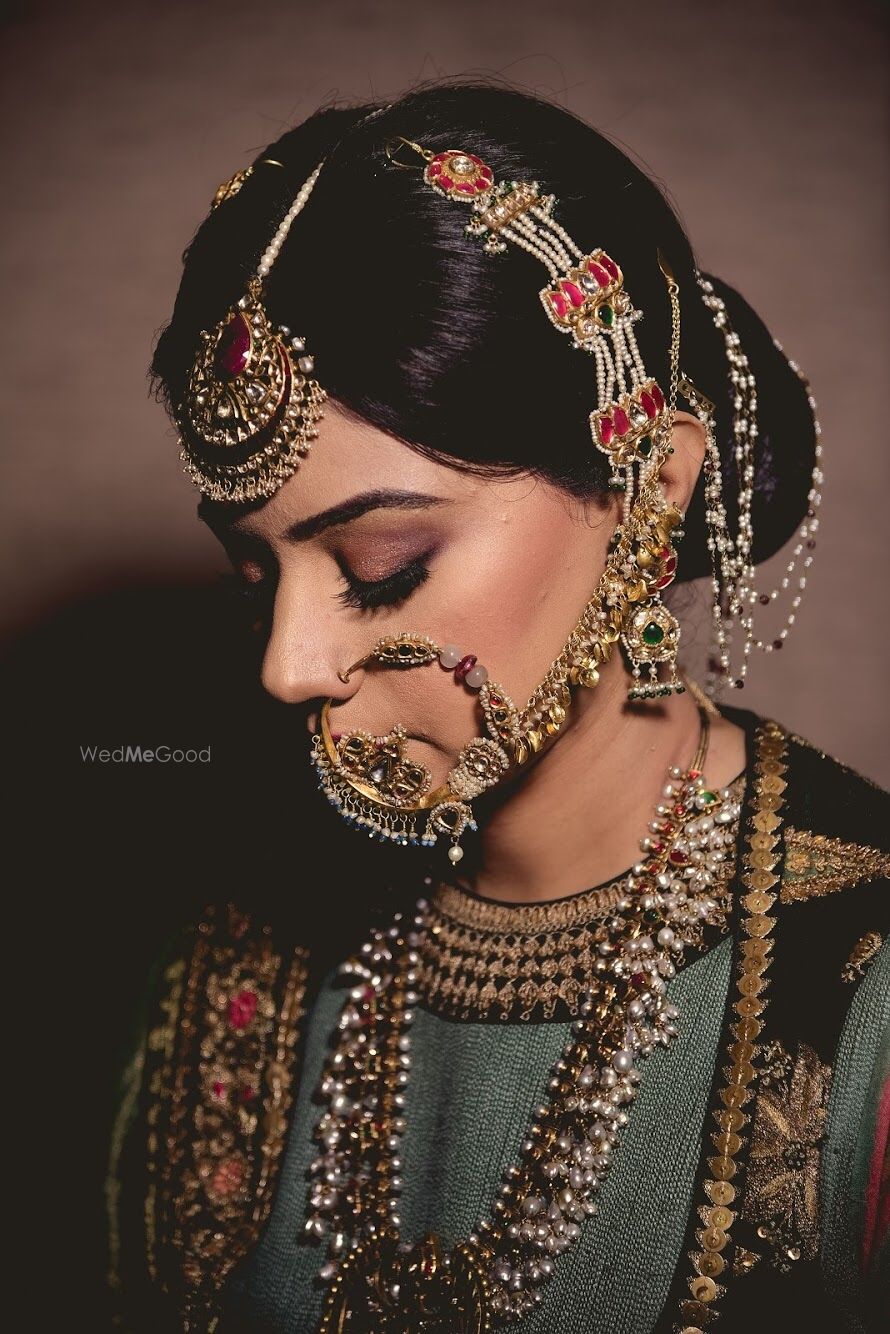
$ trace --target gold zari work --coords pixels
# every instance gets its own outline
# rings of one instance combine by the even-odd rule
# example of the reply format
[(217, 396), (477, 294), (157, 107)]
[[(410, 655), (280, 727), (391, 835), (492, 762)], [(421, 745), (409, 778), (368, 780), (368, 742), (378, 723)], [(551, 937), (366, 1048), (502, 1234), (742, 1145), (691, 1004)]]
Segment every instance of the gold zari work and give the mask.
[(781, 897), (781, 902), (795, 902), (836, 892), (855, 884), (890, 875), (890, 854), (870, 846), (846, 842), (825, 835), (788, 827), (785, 834), (786, 858)]
[(703, 1182), (706, 1199), (697, 1206), (703, 1226), (695, 1233), (699, 1248), (688, 1253), (694, 1270), (687, 1283), (691, 1299), (682, 1300), (675, 1330), (701, 1329), (719, 1317), (717, 1305), (727, 1288), (716, 1280), (727, 1271), (737, 1275), (749, 1272), (759, 1257), (734, 1245), (730, 1231), (736, 1218), (737, 1191), (733, 1181), (739, 1173), (737, 1158), (743, 1150), (751, 1112), (745, 1110), (752, 1097), (765, 997), (775, 919), (771, 912), (776, 905), (779, 878), (775, 870), (781, 855), (781, 821), (787, 765), (787, 735), (780, 725), (768, 719), (759, 726), (755, 740), (753, 814), (746, 835), (742, 882), (749, 892), (742, 897), (740, 923), (743, 936), (736, 973), (734, 1011), (738, 1017), (731, 1029), (735, 1041), (729, 1050), (730, 1064), (723, 1067), (724, 1078), (710, 1136), (717, 1154), (707, 1159), (711, 1175)]
[(288, 958), (273, 949), (269, 929), (255, 931), (247, 918), (230, 907), (224, 914), (211, 910), (200, 925), (189, 965), (175, 964), (165, 973), (166, 993), (160, 1004), (165, 1018), (148, 1036), (149, 1090), (153, 1098), (148, 1118), (148, 1193), (145, 1207), (149, 1273), (161, 1275), (165, 1287), (178, 1268), (189, 1322), (214, 1303), (216, 1292), (235, 1263), (255, 1240), (271, 1206), (271, 1179), (284, 1145), (293, 1076), (293, 1059), (303, 1008), (307, 974), (307, 953), (298, 947)]

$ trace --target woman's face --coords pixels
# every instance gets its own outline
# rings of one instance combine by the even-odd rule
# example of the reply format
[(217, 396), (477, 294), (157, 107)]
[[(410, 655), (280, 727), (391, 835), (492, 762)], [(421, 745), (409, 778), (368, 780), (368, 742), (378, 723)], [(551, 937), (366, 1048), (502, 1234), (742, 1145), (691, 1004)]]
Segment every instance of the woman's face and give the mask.
[(361, 422), (329, 399), (318, 438), (302, 467), (259, 508), (239, 517), (225, 506), (202, 503), (200, 511), (224, 544), (238, 573), (266, 601), (268, 638), (262, 668), (262, 685), (281, 701), (304, 706), (308, 731), (316, 732), (321, 702), (333, 696), (331, 726), (335, 734), (361, 729), (381, 736), (400, 722), (408, 734), (407, 754), (430, 769), (434, 785), (443, 782), (461, 747), (482, 729), (476, 694), (437, 664), (398, 670), (373, 665), (355, 672), (344, 685), (337, 673), (363, 657), (380, 637), (410, 630), (474, 655), (521, 708), (559, 653), (597, 583), (620, 511), (615, 498), (582, 503), (538, 478), (481, 479), (428, 460), (384, 432)]

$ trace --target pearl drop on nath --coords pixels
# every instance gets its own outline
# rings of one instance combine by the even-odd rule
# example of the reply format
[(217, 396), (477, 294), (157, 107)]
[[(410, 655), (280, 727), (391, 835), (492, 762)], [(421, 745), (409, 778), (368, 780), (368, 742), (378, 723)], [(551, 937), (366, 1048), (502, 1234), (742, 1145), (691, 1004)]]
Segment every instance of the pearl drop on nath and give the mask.
[(477, 664), (470, 668), (464, 679), (466, 685), (472, 689), (479, 689), (488, 678), (488, 671), (484, 666)]
[(454, 845), (448, 849), (448, 857), (452, 864), (457, 864), (463, 857), (463, 849), (458, 845)]

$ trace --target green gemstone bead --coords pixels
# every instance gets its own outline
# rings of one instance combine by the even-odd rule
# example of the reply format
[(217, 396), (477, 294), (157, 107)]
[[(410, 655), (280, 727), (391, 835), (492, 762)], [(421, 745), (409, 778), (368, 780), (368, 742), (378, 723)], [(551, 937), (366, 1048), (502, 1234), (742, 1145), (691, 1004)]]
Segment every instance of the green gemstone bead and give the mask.
[(664, 638), (664, 632), (661, 626), (654, 621), (648, 623), (645, 627), (642, 634), (643, 642), (650, 646), (656, 646), (661, 643)]

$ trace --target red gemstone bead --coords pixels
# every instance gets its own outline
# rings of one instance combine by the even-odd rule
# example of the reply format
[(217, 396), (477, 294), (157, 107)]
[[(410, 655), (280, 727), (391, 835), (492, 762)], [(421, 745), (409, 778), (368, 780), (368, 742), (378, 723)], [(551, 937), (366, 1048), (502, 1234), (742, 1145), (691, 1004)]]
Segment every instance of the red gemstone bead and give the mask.
[(214, 366), (216, 373), (225, 379), (231, 379), (242, 373), (246, 367), (250, 355), (251, 341), (250, 328), (244, 315), (239, 312), (232, 317), (222, 331), (217, 342), (214, 355)]
[(653, 383), (650, 391), (651, 396), (659, 412), (665, 407), (665, 400), (662, 392), (660, 388), (657, 384)]
[(587, 268), (602, 288), (608, 287), (610, 282), (610, 276), (602, 266), (593, 261), (588, 261)]
[(562, 289), (568, 296), (573, 306), (577, 308), (583, 305), (586, 298), (578, 286), (573, 282), (569, 280), (561, 280), (560, 285)]
[(645, 973), (640, 972), (631, 973), (631, 982), (637, 987), (643, 986), (646, 980), (646, 976)]
[(614, 261), (605, 253), (600, 254), (599, 262), (602, 266), (609, 274), (613, 281), (618, 281), (620, 271)]
[(475, 655), (466, 655), (457, 665), (454, 670), (454, 676), (457, 681), (464, 681), (467, 674), (478, 661)]
[(441, 160), (435, 158), (429, 165), (427, 171), (428, 176), (436, 176), (442, 171), (442, 165)]
[(215, 1080), (210, 1087), (214, 1098), (218, 1101), (224, 1101), (226, 1096), (226, 1087), (222, 1080)]
[(614, 407), (612, 415), (616, 432), (621, 436), (627, 434), (630, 429), (630, 422), (624, 409), (620, 407)]
[(456, 185), (455, 189), (464, 193), (474, 194), (476, 189), (475, 185), (469, 182), (461, 182)]
[(603, 416), (598, 419), (597, 427), (599, 436), (602, 443), (607, 446), (611, 443), (614, 433), (614, 428), (611, 419), (607, 416)]
[(674, 850), (669, 855), (669, 860), (675, 864), (683, 864), (687, 861), (684, 853)]
[(560, 318), (565, 318), (568, 310), (568, 304), (565, 297), (561, 292), (555, 291), (549, 291), (548, 295), (557, 313)]
[(673, 581), (675, 576), (672, 574), (666, 574), (654, 582), (653, 589), (660, 590), (670, 585)]
[(437, 184), (445, 189), (449, 189), (453, 187), (454, 183), (453, 179), (446, 174), (443, 173), (438, 177)]
[(640, 402), (648, 418), (653, 419), (657, 414), (657, 409), (654, 400), (648, 392), (644, 391), (640, 397)]

